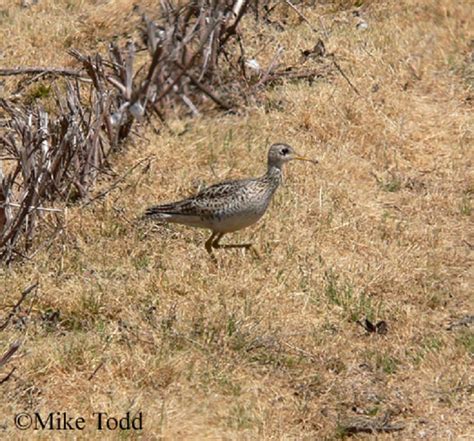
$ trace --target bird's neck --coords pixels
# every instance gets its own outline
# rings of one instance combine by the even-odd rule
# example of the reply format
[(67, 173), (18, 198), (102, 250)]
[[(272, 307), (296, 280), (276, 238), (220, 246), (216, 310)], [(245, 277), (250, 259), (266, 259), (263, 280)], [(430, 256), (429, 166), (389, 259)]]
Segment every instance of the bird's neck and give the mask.
[(268, 182), (270, 183), (273, 188), (273, 192), (278, 187), (282, 180), (282, 173), (281, 168), (274, 165), (269, 165), (266, 173), (263, 178)]

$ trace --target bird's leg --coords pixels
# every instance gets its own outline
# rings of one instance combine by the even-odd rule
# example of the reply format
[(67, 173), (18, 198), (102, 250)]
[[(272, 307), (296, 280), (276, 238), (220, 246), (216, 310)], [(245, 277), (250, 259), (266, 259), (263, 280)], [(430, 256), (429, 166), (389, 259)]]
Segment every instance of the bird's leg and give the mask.
[(217, 236), (213, 241), (212, 243), (212, 247), (217, 249), (221, 247), (219, 244), (220, 239), (222, 238), (225, 233), (219, 233), (215, 236)]
[(212, 254), (212, 248), (213, 242), (218, 233), (214, 232), (213, 231), (210, 237), (209, 237), (205, 243), (205, 247), (209, 254)]
[(219, 244), (220, 239), (223, 237), (224, 233), (219, 233), (212, 243), (212, 247), (217, 249), (222, 248), (227, 249), (236, 248), (240, 248), (249, 249), (253, 250), (257, 257), (260, 258), (259, 254), (255, 248), (252, 243), (240, 244), (231, 244), (223, 245)]
[(211, 235), (205, 243), (205, 247), (207, 251), (213, 259), (214, 261), (215, 259), (215, 257), (212, 250), (213, 244), (214, 239), (218, 233), (214, 232), (213, 231)]

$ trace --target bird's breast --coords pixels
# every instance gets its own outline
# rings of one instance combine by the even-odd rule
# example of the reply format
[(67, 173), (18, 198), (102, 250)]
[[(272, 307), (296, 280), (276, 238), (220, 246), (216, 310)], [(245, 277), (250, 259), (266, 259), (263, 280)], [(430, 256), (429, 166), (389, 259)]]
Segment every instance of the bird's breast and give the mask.
[(264, 212), (254, 211), (245, 211), (247, 212), (242, 212), (226, 213), (212, 220), (212, 230), (215, 231), (225, 233), (236, 231), (247, 227), (255, 223), (263, 216)]
[(212, 230), (224, 233), (236, 231), (247, 227), (257, 222), (263, 215), (268, 207), (272, 195), (267, 193), (254, 191), (252, 194), (246, 194), (239, 198), (235, 198), (232, 204), (231, 204), (224, 209), (217, 212), (213, 222)]

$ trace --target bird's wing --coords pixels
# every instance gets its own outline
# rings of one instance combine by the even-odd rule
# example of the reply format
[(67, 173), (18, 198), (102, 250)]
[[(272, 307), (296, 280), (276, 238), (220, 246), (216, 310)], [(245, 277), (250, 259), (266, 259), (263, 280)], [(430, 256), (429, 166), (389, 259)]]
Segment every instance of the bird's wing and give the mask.
[(150, 207), (145, 211), (144, 216), (176, 215), (189, 214), (195, 214), (194, 211), (195, 211), (192, 202), (192, 198), (183, 200), (167, 204), (158, 205)]
[(239, 195), (246, 186), (250, 180), (246, 180), (237, 180), (225, 181), (221, 183), (215, 184), (202, 190), (195, 196), (171, 203), (151, 207), (146, 210), (145, 216), (176, 215), (201, 216), (213, 215), (219, 208), (224, 207), (235, 197)]
[(220, 183), (215, 184), (201, 190), (194, 198), (197, 199), (207, 200), (208, 199), (218, 199), (222, 198), (231, 197), (246, 187), (251, 179), (242, 179), (240, 180), (230, 180), (224, 181)]

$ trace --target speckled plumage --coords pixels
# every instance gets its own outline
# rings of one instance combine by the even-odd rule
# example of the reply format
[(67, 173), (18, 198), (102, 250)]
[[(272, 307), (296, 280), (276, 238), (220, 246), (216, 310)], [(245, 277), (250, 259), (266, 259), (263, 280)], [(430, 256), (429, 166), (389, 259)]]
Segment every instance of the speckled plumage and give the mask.
[(273, 195), (281, 182), (282, 176), (281, 168), (284, 163), (293, 159), (308, 160), (296, 154), (290, 146), (280, 143), (271, 146), (268, 155), (268, 166), (267, 171), (262, 177), (227, 181), (213, 185), (201, 191), (195, 196), (176, 202), (151, 207), (146, 210), (145, 216), (168, 222), (178, 223), (190, 226), (209, 229), (213, 232), (206, 244), (206, 248), (211, 255), (213, 248), (219, 248), (219, 241), (223, 234), (236, 231), (254, 224), (261, 218), (267, 209)]

